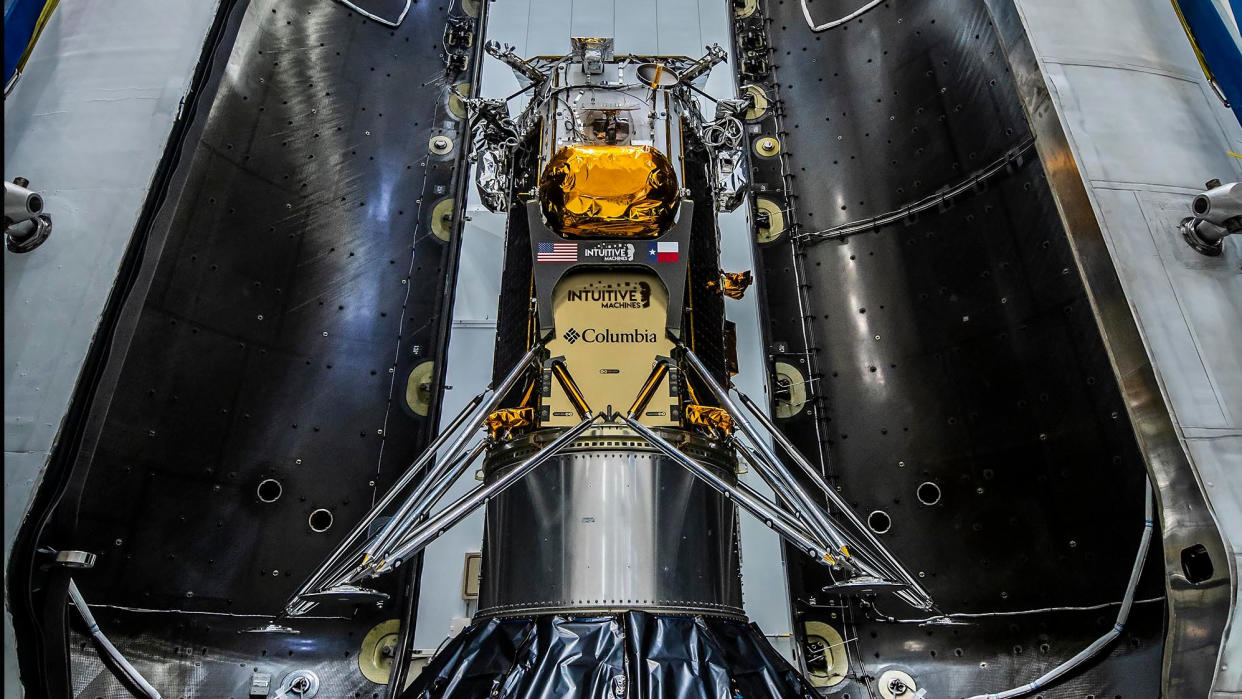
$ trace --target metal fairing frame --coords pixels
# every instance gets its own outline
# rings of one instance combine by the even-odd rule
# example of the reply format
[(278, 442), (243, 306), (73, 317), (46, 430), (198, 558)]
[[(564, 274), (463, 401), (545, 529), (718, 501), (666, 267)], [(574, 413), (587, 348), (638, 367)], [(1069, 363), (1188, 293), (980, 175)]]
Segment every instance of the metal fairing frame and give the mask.
[[(1226, 558), (1164, 407), (1067, 148), (1056, 148), (1056, 120), (1033, 62), (1022, 60), (1022, 30), (1006, 0), (935, 0), (914, 4), (887, 3), (828, 33), (809, 33), (796, 3), (763, 3), (733, 21), (738, 86), (759, 85), (772, 103), (766, 113), (748, 121), (753, 199), (768, 199), (790, 224), (781, 237), (760, 239), (756, 254), (769, 358), (794, 367), (809, 390), (805, 406), (776, 405), (782, 431), (850, 495), (856, 511), (884, 510), (892, 527), (881, 539), (922, 578), (945, 613), (967, 613), (971, 626), (922, 626), (885, 596), (855, 599), (830, 594), (824, 573), (789, 555), (796, 618), (844, 628), (850, 672), (831, 692), (877, 691), (876, 681), (886, 670), (907, 670), (934, 697), (1001, 690), (1020, 685), (1087, 646), (1108, 628), (1142, 531), (1142, 483), (1149, 472), (1161, 496), (1164, 557), (1149, 554), (1137, 605), (1122, 636), (1102, 657), (1055, 687), (1066, 694), (1204, 696), (1211, 679), (1217, 640), (1194, 644), (1190, 638), (1219, 639), (1229, 598)], [(1190, 585), (1181, 570), (1181, 550), (1202, 543), (1217, 566), (1213, 578)], [(924, 481), (935, 484), (943, 497), (929, 506), (915, 494)], [(768, 136), (779, 140), (778, 155), (762, 154), (754, 145)]]
[[(97, 565), (73, 576), (111, 640), (154, 685), (170, 695), (245, 696), (256, 673), (272, 674), (274, 686), (293, 669), (313, 668), (329, 697), (377, 689), (359, 672), (357, 645), (372, 626), (399, 613), (410, 586), (390, 585), (385, 606), (323, 608), (310, 617), (280, 621), (295, 633), (237, 634), (272, 621), (305, 573), (436, 434), (461, 230), (468, 124), (450, 86), (476, 93), (481, 40), (466, 48), (441, 41), (450, 17), (481, 38), (487, 3), (464, 3), (484, 16), (468, 17), (461, 6), (416, 5), (400, 28), (385, 27), (335, 2), (254, 0), (224, 4), (186, 112), (164, 158), (168, 184), (154, 187), (114, 307), (95, 339), (98, 373), (85, 372), (73, 406), (82, 430), (66, 432), (14, 556), (13, 599), (38, 599), (50, 616), (31, 620), (42, 627), (46, 674), (27, 656), (23, 674), (31, 695), (68, 695), (69, 675), (73, 696), (128, 696), (75, 624), (67, 635), (63, 569), (51, 568), (34, 547), (95, 552)], [(256, 485), (268, 477), (282, 482), (283, 497), (269, 504), (256, 497)], [(307, 516), (317, 508), (331, 511), (335, 522), (325, 534), (310, 530)], [(435, 363), (424, 385), (407, 386), (407, 378), (428, 361)], [(435, 138), (449, 139), (449, 151), (436, 154)]]
[[(1170, 696), (1207, 696), (1211, 689), (1230, 611), (1236, 596), (1237, 580), (1214, 516), (1179, 438), (1096, 217), (1068, 141), (1013, 0), (986, 0), (1036, 141), (1037, 151), (1049, 174), (1047, 183), (1056, 201), (1113, 368), (1160, 504), (1160, 519), (1165, 563), (1164, 588), (1169, 601), (1162, 678), (1163, 692)], [(1213, 576), (1192, 584), (1184, 568), (1183, 553), (1199, 544), (1216, 565)]]

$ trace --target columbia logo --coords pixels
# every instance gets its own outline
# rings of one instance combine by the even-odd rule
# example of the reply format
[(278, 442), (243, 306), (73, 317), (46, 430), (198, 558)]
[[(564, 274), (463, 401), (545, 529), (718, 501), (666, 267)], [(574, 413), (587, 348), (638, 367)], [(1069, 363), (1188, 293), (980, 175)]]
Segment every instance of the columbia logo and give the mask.
[(571, 345), (575, 343), (580, 337), (580, 333), (578, 333), (575, 329), (571, 328), (563, 334), (563, 338)]

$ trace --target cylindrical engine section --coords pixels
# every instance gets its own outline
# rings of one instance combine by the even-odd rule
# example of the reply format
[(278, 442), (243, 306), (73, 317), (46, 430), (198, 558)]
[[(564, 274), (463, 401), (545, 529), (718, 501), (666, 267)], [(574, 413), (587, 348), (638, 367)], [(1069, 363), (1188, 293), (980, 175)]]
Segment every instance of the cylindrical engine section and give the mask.
[[(612, 427), (595, 429), (488, 504), (484, 567), (478, 615), (486, 616), (596, 612), (632, 609), (743, 617), (741, 597), (735, 506), (676, 463), (622, 429)], [(660, 430), (688, 455), (731, 481), (735, 478), (732, 457), (716, 445), (679, 431)], [(493, 479), (536, 451), (534, 439), (545, 442), (556, 436), (540, 432), (497, 448), (486, 465), (487, 479)]]

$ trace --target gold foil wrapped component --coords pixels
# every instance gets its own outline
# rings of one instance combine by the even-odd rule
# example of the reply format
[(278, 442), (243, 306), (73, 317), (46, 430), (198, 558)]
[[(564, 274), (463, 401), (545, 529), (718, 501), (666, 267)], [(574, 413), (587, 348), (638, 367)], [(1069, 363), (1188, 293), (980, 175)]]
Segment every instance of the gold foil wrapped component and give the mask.
[(606, 145), (570, 145), (560, 149), (544, 169), (539, 186), (541, 204), (552, 229), (565, 237), (580, 238), (612, 237), (643, 238), (656, 237), (671, 224), (675, 215), (679, 191), (675, 171), (666, 156), (651, 146)]
[(506, 438), (515, 430), (532, 425), (534, 420), (534, 409), (527, 407), (496, 410), (487, 416), (486, 422), (490, 437), (494, 439)]
[(753, 281), (752, 273), (748, 270), (741, 272), (733, 273), (721, 271), (720, 281), (710, 281), (706, 284), (710, 290), (736, 300), (742, 299), (747, 289)]
[(685, 414), (688, 422), (692, 425), (704, 428), (712, 432), (717, 432), (722, 436), (727, 436), (733, 433), (732, 416), (724, 409), (719, 407), (691, 404), (685, 406)]

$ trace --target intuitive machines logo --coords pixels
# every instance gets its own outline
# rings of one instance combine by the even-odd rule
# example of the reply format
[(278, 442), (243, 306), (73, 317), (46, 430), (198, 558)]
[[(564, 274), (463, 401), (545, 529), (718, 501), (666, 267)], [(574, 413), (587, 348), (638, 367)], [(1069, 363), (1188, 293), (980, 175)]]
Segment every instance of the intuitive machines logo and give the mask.
[(567, 291), (567, 300), (571, 302), (598, 302), (601, 308), (626, 308), (633, 309), (650, 307), (651, 288), (649, 283), (641, 281), (632, 287), (619, 289), (611, 288), (586, 288)]
[(585, 261), (632, 262), (635, 257), (635, 246), (631, 243), (604, 242), (584, 244), (581, 249), (581, 258)]

